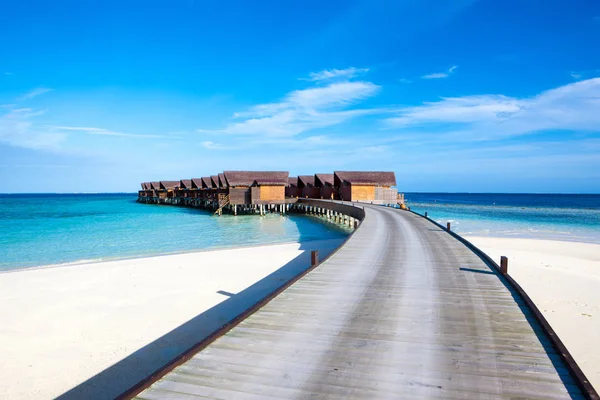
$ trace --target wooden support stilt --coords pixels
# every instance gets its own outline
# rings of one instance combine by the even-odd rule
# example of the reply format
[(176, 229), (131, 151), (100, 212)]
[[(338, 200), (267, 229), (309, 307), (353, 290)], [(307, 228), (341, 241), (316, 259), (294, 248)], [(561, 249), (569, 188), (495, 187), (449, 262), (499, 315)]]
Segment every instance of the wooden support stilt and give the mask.
[(451, 223), (449, 222), (447, 222), (447, 231), (450, 231), (451, 229)]

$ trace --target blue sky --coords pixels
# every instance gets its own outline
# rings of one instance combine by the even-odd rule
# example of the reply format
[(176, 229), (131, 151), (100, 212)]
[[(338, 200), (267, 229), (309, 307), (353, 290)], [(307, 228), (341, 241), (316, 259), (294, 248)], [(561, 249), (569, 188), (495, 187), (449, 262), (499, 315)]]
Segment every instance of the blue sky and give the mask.
[(197, 177), (231, 169), (288, 170), (293, 174), (349, 170), (394, 170), (401, 191), (600, 193), (600, 2), (593, 0), (444, 1), (404, 0), (374, 2), (358, 1), (247, 2), (223, 1), (4, 1), (0, 5), (0, 160), (1, 192), (89, 192), (136, 191), (140, 181)]

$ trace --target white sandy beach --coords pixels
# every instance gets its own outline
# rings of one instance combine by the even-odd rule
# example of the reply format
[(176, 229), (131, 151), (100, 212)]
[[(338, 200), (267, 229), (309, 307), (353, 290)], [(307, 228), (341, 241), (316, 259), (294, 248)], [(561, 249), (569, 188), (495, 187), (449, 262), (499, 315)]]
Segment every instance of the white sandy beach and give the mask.
[(544, 240), (480, 237), (465, 237), (498, 262), (502, 255), (509, 257), (508, 272), (523, 288), (537, 305), (573, 356), (594, 387), (600, 390), (600, 244), (593, 244)]
[(48, 399), (60, 396), (65, 399), (87, 399), (112, 398), (203, 338), (292, 277), (310, 264), (310, 250), (319, 249), (321, 259), (341, 244), (342, 239), (291, 244), (286, 244), (201, 252), (137, 259), (0, 273), (0, 377), (0, 399)]

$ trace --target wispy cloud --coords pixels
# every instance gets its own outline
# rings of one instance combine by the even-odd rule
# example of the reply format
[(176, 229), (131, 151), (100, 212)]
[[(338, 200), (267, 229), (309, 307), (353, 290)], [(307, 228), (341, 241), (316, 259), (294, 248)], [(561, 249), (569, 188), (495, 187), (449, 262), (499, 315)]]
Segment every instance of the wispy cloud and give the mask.
[(58, 132), (48, 132), (44, 129), (40, 129), (34, 124), (35, 118), (44, 114), (44, 111), (27, 108), (17, 108), (7, 107), (3, 113), (0, 113), (0, 142), (15, 146), (41, 150), (58, 149), (68, 135)]
[(425, 79), (440, 79), (447, 78), (459, 67), (457, 66), (453, 66), (444, 72), (441, 72), (424, 75), (420, 78)]
[(337, 79), (349, 79), (366, 73), (370, 70), (367, 68), (359, 68), (352, 67), (340, 70), (338, 69), (333, 69), (310, 73), (308, 78), (301, 78), (301, 80), (305, 80), (317, 82), (322, 81), (327, 81)]
[(14, 74), (12, 72), (4, 71), (4, 75), (9, 75), (7, 76), (12, 75)]
[(590, 69), (588, 70), (587, 70), (570, 71), (569, 74), (572, 78), (576, 80), (587, 79), (597, 77), (600, 75), (600, 69)]
[(55, 131), (77, 131), (86, 133), (92, 135), (117, 136), (121, 137), (144, 138), (164, 138), (165, 136), (161, 135), (139, 134), (134, 134), (118, 132), (113, 131), (101, 128), (89, 127), (58, 126), (47, 126), (45, 127)]
[(600, 132), (600, 77), (577, 82), (542, 92), (536, 96), (528, 98), (517, 98), (500, 95), (486, 95), (446, 98), (414, 107), (407, 107), (401, 110), (398, 116), (386, 121), (391, 127), (443, 134), (450, 134), (457, 139), (480, 140), (498, 139), (548, 130), (562, 130)]
[(30, 91), (15, 99), (14, 103), (0, 105), (0, 142), (14, 146), (38, 150), (59, 151), (66, 154), (73, 151), (79, 154), (87, 153), (89, 148), (74, 148), (68, 140), (77, 132), (93, 135), (112, 137), (125, 137), (139, 139), (178, 138), (174, 135), (136, 134), (120, 132), (102, 128), (81, 126), (61, 126), (44, 124), (42, 118), (47, 115), (47, 111), (23, 106), (24, 101), (54, 90), (43, 86)]
[(44, 87), (40, 87), (34, 89), (19, 97), (18, 100), (22, 101), (31, 99), (33, 98), (52, 91), (55, 89)]
[(200, 143), (201, 146), (207, 149), (214, 150), (222, 149), (224, 148), (222, 145), (215, 143), (211, 141), (204, 141)]
[(321, 87), (315, 87), (289, 92), (281, 102), (257, 105), (246, 111), (234, 114), (234, 118), (240, 121), (230, 123), (223, 129), (210, 131), (201, 129), (200, 132), (209, 133), (223, 133), (237, 135), (263, 135), (275, 137), (290, 137), (314, 129), (336, 125), (357, 117), (381, 113), (387, 111), (382, 109), (354, 108), (356, 104), (377, 94), (381, 87), (370, 82), (362, 81), (351, 82), (347, 81), (334, 83)]
[(400, 78), (398, 81), (401, 83), (405, 84), (412, 83), (412, 80), (405, 78)]

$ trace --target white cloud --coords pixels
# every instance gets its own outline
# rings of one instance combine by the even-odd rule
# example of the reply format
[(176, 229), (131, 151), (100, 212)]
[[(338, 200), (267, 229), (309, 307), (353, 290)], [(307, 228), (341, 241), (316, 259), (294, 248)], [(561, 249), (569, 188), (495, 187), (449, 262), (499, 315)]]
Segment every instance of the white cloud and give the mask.
[(427, 132), (449, 133), (458, 138), (486, 140), (525, 134), (548, 130), (563, 130), (600, 132), (600, 77), (573, 83), (543, 92), (536, 96), (528, 98), (517, 98), (500, 95), (485, 95), (448, 98), (414, 107), (407, 107), (401, 110), (398, 116), (387, 120), (389, 126), (406, 129), (416, 129)]
[(56, 126), (44, 125), (36, 123), (36, 119), (46, 114), (46, 111), (23, 107), (19, 108), (14, 105), (7, 104), (0, 106), (0, 142), (14, 146), (38, 150), (63, 150), (64, 145), (69, 137), (69, 133), (76, 132), (83, 132), (92, 135), (97, 135), (142, 138), (161, 138), (165, 136), (153, 135), (145, 135), (122, 133), (99, 128), (86, 127)]
[(308, 108), (314, 109), (335, 106), (342, 106), (350, 104), (369, 97), (373, 95), (379, 90), (378, 86), (370, 82), (345, 82), (341, 83), (337, 83), (324, 87), (294, 91), (287, 96), (287, 103), (307, 109)]
[[(357, 82), (346, 82), (332, 83), (326, 86), (292, 91), (280, 103), (271, 103), (254, 106), (250, 110), (234, 114), (234, 118), (241, 121), (230, 123), (223, 129), (212, 132), (238, 135), (263, 135), (277, 137), (293, 136), (309, 130), (336, 125), (356, 117), (386, 112), (381, 109), (353, 109), (353, 105), (378, 93), (380, 87), (370, 82), (359, 81)], [(199, 130), (199, 132), (211, 132), (206, 130)]]
[(441, 79), (449, 77), (458, 67), (459, 66), (453, 66), (444, 72), (441, 72), (424, 75), (420, 78), (425, 79)]
[(600, 76), (600, 69), (595, 69), (597, 70), (588, 70), (570, 71), (569, 74), (573, 79), (577, 80), (595, 78), (593, 77), (598, 77), (599, 74)]
[(68, 135), (58, 132), (48, 132), (43, 129), (38, 129), (34, 124), (35, 118), (43, 114), (43, 111), (38, 111), (27, 108), (13, 109), (15, 108), (6, 108), (6, 112), (0, 115), (0, 142), (15, 146), (36, 149), (57, 149), (62, 143)]
[(54, 89), (44, 87), (41, 87), (34, 89), (25, 94), (21, 96), (20, 96), (18, 100), (23, 101), (28, 100), (46, 93), (53, 91)]
[(45, 127), (55, 131), (78, 131), (93, 135), (116, 136), (124, 137), (143, 138), (162, 138), (166, 136), (161, 135), (135, 134), (117, 132), (101, 128), (87, 127), (58, 126), (47, 126)]
[(326, 70), (315, 72), (309, 74), (309, 78), (303, 78), (300, 80), (305, 80), (317, 82), (330, 80), (337, 79), (349, 79), (366, 73), (370, 70), (367, 68), (359, 68), (352, 67), (340, 70), (336, 69)]
[(434, 73), (430, 74), (422, 76), (423, 79), (440, 79), (449, 77), (449, 74), (447, 73)]
[(4, 75), (10, 76), (8, 75), (13, 75), (13, 73), (11, 72), (6, 71), (5, 70)]
[(222, 147), (222, 146), (211, 141), (205, 141), (200, 143), (202, 147), (213, 150), (214, 149), (221, 149)]

